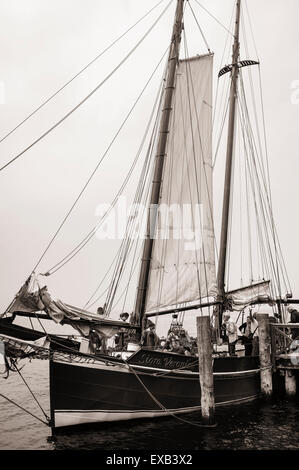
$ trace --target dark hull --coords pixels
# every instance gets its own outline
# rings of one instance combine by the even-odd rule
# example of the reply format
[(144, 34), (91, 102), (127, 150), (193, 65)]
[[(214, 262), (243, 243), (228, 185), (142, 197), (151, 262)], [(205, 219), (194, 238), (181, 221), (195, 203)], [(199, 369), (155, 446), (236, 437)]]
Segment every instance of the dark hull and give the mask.
[[(129, 365), (121, 361), (115, 361), (114, 364), (101, 362), (91, 363), (66, 362), (54, 356), (50, 366), (50, 384), (52, 419), (54, 427), (76, 425), (86, 423), (104, 422), (126, 420), (140, 418), (150, 418), (174, 414), (187, 413), (200, 410), (200, 386), (198, 372), (190, 370), (172, 370), (164, 368), (150, 367), (139, 364)], [(216, 406), (235, 404), (255, 399), (259, 394), (260, 388), (259, 369), (255, 358), (220, 358), (214, 360), (214, 389)], [(181, 358), (183, 362), (186, 357), (155, 352), (155, 360), (161, 358), (162, 363), (166, 358), (169, 365), (169, 357), (175, 361)], [(187, 358), (194, 364), (197, 358)], [(149, 358), (154, 354), (145, 351)]]

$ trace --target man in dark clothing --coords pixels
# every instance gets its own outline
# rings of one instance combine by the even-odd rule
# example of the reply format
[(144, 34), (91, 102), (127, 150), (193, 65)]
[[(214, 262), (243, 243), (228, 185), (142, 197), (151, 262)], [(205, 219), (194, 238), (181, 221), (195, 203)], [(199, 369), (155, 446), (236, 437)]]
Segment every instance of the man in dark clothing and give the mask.
[(99, 335), (95, 330), (91, 330), (89, 336), (89, 343), (91, 351), (96, 354), (101, 352), (102, 345), (102, 341)]
[(171, 341), (171, 346), (170, 351), (179, 354), (185, 354), (185, 350), (183, 346), (181, 346), (179, 341), (173, 338)]
[(153, 349), (157, 348), (160, 344), (160, 340), (155, 330), (155, 325), (151, 322), (144, 332), (141, 340), (141, 344), (145, 347), (147, 347)]
[[(288, 323), (299, 323), (299, 312), (294, 308), (289, 306), (288, 311), (290, 314), (290, 322)], [(293, 340), (298, 339), (299, 339), (299, 328), (295, 328), (297, 329), (291, 329), (291, 336)]]
[(251, 318), (249, 315), (246, 322), (241, 325), (239, 329), (243, 334), (242, 341), (245, 347), (245, 356), (251, 356), (253, 347), (252, 344), (252, 339), (251, 322)]

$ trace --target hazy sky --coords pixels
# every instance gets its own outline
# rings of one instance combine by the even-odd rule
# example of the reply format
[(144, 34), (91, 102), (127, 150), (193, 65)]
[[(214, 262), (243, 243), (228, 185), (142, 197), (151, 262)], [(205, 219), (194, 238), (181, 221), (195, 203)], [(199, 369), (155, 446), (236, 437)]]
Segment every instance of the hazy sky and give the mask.
[[(169, 44), (175, 2), (161, 22), (126, 64), (86, 103), (64, 123), (7, 169), (0, 173), (0, 203), (1, 225), (0, 266), (1, 279), (0, 300), (1, 308), (5, 308), (30, 272), (101, 155), (109, 143), (130, 107)], [(155, 4), (154, 0), (116, 0), (109, 2), (102, 0), (0, 0), (0, 38), (1, 42), (0, 65), (1, 75), (0, 136), (4, 135), (46, 98), (54, 92)], [(299, 0), (247, 0), (252, 22), (262, 73), (274, 212), (278, 231), (294, 295), (299, 297), (299, 223), (297, 219), (299, 162), (298, 147), (299, 95), (292, 94), (299, 86), (298, 39)], [(118, 143), (108, 156), (70, 220), (37, 272), (44, 272), (69, 251), (96, 223), (95, 211), (98, 204), (109, 203), (120, 185), (138, 149), (162, 73), (163, 63)], [(9, 160), (60, 118), (102, 80), (137, 41), (163, 8), (164, 3), (122, 41), (85, 72), (64, 92), (0, 145), (1, 164)], [(82, 306), (95, 288), (111, 261), (113, 243), (95, 239), (76, 259), (46, 282), (62, 300)], [(193, 6), (211, 48), (215, 53), (215, 73), (219, 67), (227, 32), (193, 2)], [(234, 0), (200, 0), (224, 25), (229, 25)], [(193, 53), (206, 53), (205, 45), (198, 35), (196, 42), (189, 41)], [(215, 184), (216, 205), (224, 177), (218, 174)], [(136, 171), (128, 192), (133, 195), (138, 175)], [(256, 55), (251, 47), (253, 59)]]

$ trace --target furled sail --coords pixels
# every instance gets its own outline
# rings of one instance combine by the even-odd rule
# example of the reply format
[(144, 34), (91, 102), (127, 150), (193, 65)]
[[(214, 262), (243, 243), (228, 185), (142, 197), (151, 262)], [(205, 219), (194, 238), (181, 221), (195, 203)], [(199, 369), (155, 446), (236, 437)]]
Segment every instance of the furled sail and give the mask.
[(83, 336), (88, 336), (92, 328), (103, 336), (109, 338), (118, 333), (121, 328), (130, 326), (123, 320), (111, 320), (65, 303), (58, 299), (52, 297), (48, 291), (47, 286), (40, 287), (33, 273), (26, 281), (5, 313), (1, 317), (8, 313), (14, 314), (19, 312), (28, 313), (35, 313), (43, 310), (54, 322), (63, 324), (67, 323), (77, 330)]
[(213, 54), (209, 54), (180, 61), (177, 68), (176, 83), (172, 107), (172, 113), (164, 166), (159, 207), (150, 209), (158, 211), (156, 222), (146, 301), (146, 312), (199, 300), (217, 294), (215, 269), (214, 248), (212, 181), (212, 80)]
[(247, 306), (261, 302), (272, 304), (273, 300), (271, 299), (270, 290), (270, 281), (263, 281), (249, 286), (225, 293), (225, 304), (228, 309), (232, 311), (241, 311)]

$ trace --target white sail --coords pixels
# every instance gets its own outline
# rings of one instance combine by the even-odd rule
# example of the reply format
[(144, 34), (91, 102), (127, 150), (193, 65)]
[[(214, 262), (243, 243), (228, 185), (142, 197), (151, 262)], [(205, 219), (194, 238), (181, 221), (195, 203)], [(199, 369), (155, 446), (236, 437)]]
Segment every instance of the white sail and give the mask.
[(199, 300), (206, 297), (216, 295), (216, 284), (214, 248), (212, 181), (212, 82), (213, 54), (180, 61), (177, 71), (170, 128), (164, 166), (159, 208), (153, 247), (146, 302), (146, 312), (180, 304)]

